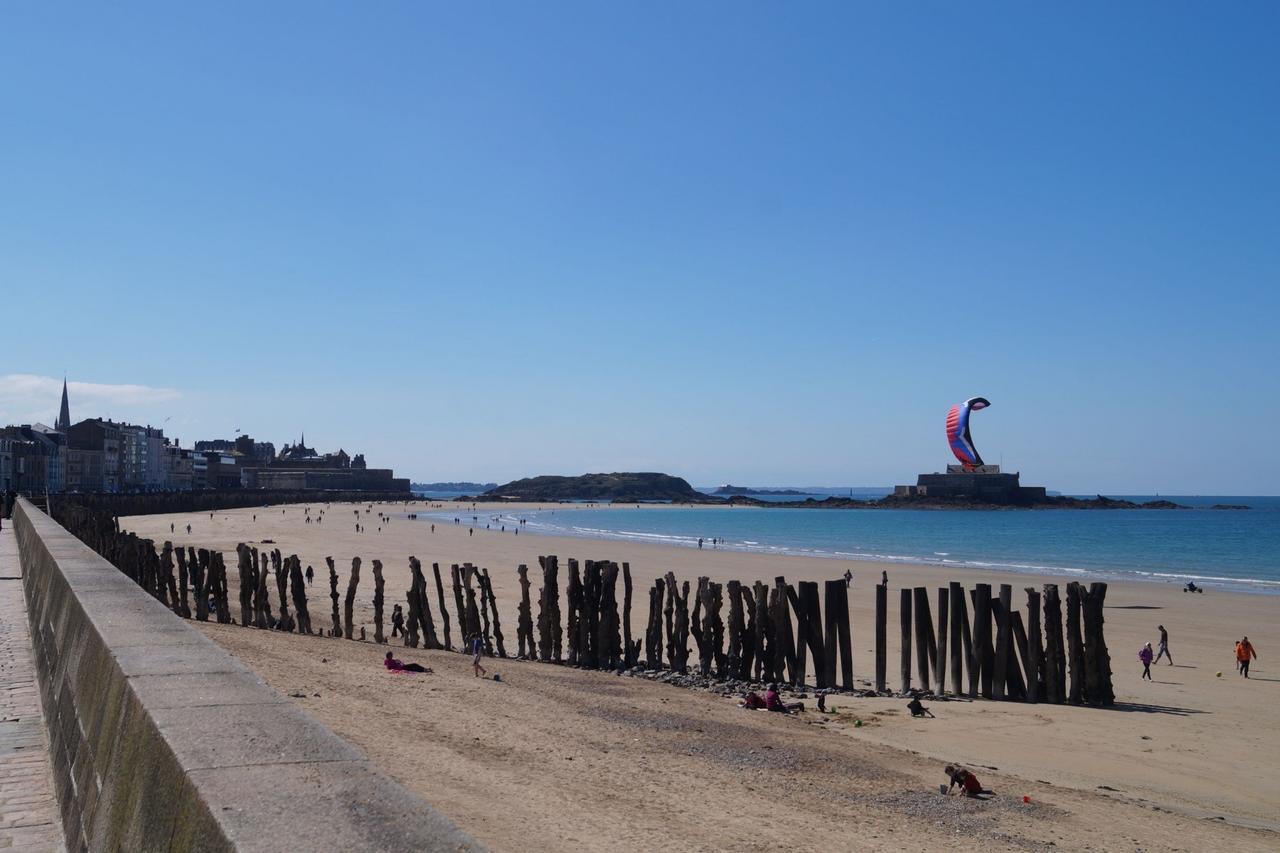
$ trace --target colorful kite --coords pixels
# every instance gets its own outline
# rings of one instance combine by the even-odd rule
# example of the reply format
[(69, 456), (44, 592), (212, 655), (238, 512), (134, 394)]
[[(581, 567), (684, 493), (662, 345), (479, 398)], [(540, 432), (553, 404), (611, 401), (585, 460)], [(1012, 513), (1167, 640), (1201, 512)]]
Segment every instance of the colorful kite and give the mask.
[(973, 397), (961, 404), (952, 406), (947, 415), (946, 426), (948, 442), (954, 454), (966, 470), (973, 470), (984, 464), (974, 445), (970, 434), (969, 421), (971, 412), (986, 408), (991, 404), (983, 397)]

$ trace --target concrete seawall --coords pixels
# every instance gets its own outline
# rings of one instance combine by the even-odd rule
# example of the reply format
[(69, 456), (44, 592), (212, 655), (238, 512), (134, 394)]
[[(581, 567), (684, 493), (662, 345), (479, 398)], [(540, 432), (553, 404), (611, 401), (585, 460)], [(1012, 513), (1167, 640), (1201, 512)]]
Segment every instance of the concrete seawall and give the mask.
[(57, 797), (68, 850), (270, 850), (449, 851), (482, 849), (413, 793), (377, 771), (360, 751), (319, 724), (32, 505), (21, 499), (13, 512), (42, 704), (48, 725)]

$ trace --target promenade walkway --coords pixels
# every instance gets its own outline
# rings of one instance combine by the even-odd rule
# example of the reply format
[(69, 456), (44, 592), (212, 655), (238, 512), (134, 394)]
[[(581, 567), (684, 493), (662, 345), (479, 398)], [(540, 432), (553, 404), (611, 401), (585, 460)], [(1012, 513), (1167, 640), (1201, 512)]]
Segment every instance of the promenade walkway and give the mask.
[(64, 849), (56, 802), (53, 792), (47, 735), (36, 684), (29, 627), (20, 576), (17, 544), (8, 520), (0, 534), (0, 851), (59, 851)]

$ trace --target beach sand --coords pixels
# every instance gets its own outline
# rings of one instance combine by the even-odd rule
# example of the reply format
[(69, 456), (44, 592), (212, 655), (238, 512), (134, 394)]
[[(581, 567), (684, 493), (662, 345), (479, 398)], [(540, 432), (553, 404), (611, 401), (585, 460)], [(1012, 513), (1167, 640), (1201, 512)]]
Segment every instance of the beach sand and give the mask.
[[(309, 596), (313, 627), (330, 624), (326, 555), (335, 557), (344, 590), (352, 556), (364, 559), (356, 619), (367, 626), (370, 643), (360, 643), (207, 625), (208, 634), (298, 703), (494, 850), (708, 849), (920, 849), (970, 841), (994, 849), (1279, 849), (1280, 675), (1267, 661), (1280, 649), (1280, 597), (1226, 593), (1186, 594), (1173, 584), (1110, 583), (1105, 619), (1119, 706), (1111, 710), (982, 701), (933, 702), (938, 719), (911, 720), (900, 698), (830, 697), (838, 713), (791, 716), (742, 711), (734, 699), (634, 678), (527, 662), (485, 660), (505, 683), (473, 679), (468, 656), (391, 646), (398, 656), (433, 667), (428, 676), (391, 675), (381, 668), (382, 648), (373, 644), (370, 559), (383, 560), (388, 612), (409, 586), (408, 556), (432, 564), (471, 563), (490, 569), (509, 653), (515, 652), (518, 563), (529, 564), (536, 609), (540, 553), (560, 556), (562, 595), (567, 557), (629, 561), (635, 582), (632, 636), (642, 636), (651, 579), (672, 570), (682, 580), (826, 580), (854, 570), (850, 601), (857, 678), (872, 674), (874, 583), (888, 570), (893, 623), (897, 589), (906, 586), (985, 582), (1013, 584), (1015, 605), (1026, 608), (1022, 588), (1065, 579), (918, 565), (864, 563), (485, 531), (398, 517), (378, 532), (377, 511), (401, 515), (404, 505), (359, 506), (366, 533), (355, 533), (353, 505), (332, 505), (323, 524), (305, 524), (301, 506), (126, 518), (121, 525), (145, 538), (224, 550), (233, 585), (236, 543), (278, 548), (317, 568)], [(986, 804), (940, 797), (943, 763), (954, 761), (970, 767), (1001, 796)], [(1139, 646), (1158, 640), (1157, 624), (1167, 627), (1176, 666), (1154, 665), (1155, 682), (1140, 681)], [(1247, 633), (1261, 655), (1247, 681), (1234, 673), (1233, 643)], [(889, 625), (890, 686), (897, 687), (897, 624)]]

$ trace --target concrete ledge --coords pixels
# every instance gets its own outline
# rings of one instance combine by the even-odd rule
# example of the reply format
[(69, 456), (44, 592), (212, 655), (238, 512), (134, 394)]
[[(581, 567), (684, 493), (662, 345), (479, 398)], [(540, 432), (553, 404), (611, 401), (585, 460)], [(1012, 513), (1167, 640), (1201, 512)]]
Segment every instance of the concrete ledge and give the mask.
[(69, 850), (255, 850), (466, 851), (482, 849), (413, 793), (379, 772), (360, 751), (319, 724), (28, 502), (20, 499), (13, 513), (41, 696), (50, 735), (52, 764), (66, 842)]

